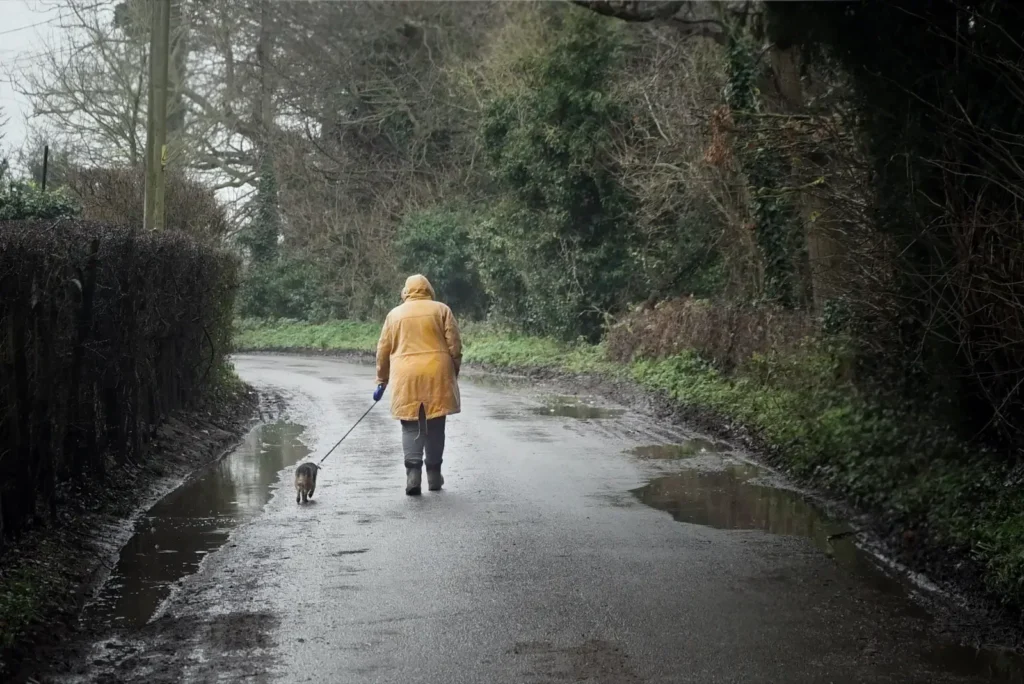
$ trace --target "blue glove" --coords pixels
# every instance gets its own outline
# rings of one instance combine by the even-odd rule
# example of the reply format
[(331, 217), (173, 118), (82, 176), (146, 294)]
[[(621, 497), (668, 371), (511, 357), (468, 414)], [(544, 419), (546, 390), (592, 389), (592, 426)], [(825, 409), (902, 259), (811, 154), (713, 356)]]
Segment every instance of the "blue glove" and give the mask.
[(380, 401), (384, 393), (386, 386), (385, 384), (379, 384), (375, 390), (373, 395), (373, 399), (376, 403)]

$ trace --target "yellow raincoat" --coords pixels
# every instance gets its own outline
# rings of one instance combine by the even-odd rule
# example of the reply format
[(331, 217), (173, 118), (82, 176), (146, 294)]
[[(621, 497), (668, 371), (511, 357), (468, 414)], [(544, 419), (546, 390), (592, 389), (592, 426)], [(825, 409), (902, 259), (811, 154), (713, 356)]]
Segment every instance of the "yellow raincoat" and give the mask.
[(457, 379), (461, 364), (462, 346), (459, 328), (448, 305), (434, 301), (434, 289), (422, 274), (408, 277), (402, 293), (403, 303), (391, 311), (386, 318), (377, 347), (377, 383), (391, 386), (391, 411), (394, 418), (407, 421), (418, 420), (420, 405), (424, 406), (426, 419), (460, 413), (460, 396)]

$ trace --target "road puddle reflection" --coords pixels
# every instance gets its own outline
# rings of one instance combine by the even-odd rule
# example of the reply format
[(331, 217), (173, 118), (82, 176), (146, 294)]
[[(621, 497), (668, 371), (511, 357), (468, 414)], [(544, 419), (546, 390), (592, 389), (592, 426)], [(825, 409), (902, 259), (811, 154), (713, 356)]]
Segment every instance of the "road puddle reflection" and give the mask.
[[(752, 464), (730, 463), (720, 470), (688, 469), (678, 473), (658, 478), (631, 492), (642, 503), (668, 513), (679, 522), (729, 530), (759, 530), (769, 534), (806, 537), (841, 566), (873, 589), (900, 598), (905, 613), (926, 622), (930, 617), (923, 607), (910, 599), (911, 583), (886, 571), (875, 557), (857, 546), (851, 529), (843, 523), (829, 520), (797, 492), (770, 486), (758, 481), (768, 472)], [(1024, 682), (1024, 658), (1015, 652), (996, 649), (978, 649), (953, 643), (930, 643), (919, 655), (942, 672), (994, 682)]]
[(596, 406), (588, 403), (577, 397), (555, 396), (547, 399), (545, 404), (533, 409), (534, 414), (545, 416), (574, 418), (583, 420), (615, 418), (624, 414), (625, 410)]
[(176, 582), (194, 572), (203, 558), (223, 545), (234, 527), (259, 515), (271, 495), (271, 489), (281, 470), (295, 464), (310, 452), (298, 439), (304, 430), (302, 426), (284, 423), (262, 425), (252, 431), (236, 450), (192, 480), (160, 500), (137, 524), (135, 533), (121, 552), (118, 562), (97, 598), (85, 611), (82, 621), (91, 625), (113, 627), (139, 627), (149, 620)]

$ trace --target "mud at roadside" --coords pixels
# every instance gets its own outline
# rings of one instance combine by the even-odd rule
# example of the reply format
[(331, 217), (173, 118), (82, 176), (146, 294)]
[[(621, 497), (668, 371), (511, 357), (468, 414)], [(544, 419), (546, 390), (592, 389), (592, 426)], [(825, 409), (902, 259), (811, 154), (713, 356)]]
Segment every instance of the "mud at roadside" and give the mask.
[(58, 510), (59, 526), (31, 531), (0, 558), (0, 582), (27, 572), (46, 589), (47, 602), (35, 609), (32, 622), (2, 653), (0, 680), (16, 682), (29, 681), (42, 663), (71, 656), (64, 645), (80, 630), (79, 617), (87, 601), (107, 580), (121, 547), (131, 537), (136, 520), (163, 496), (179, 487), (203, 468), (224, 456), (259, 418), (276, 415), (283, 409), (283, 399), (273, 395), (260, 395), (247, 385), (228, 395), (219, 395), (193, 411), (175, 414), (152, 433), (144, 460), (109, 473), (102, 482), (77, 483), (65, 489)]
[[(1006, 609), (984, 590), (979, 569), (968, 553), (952, 554), (946, 549), (930, 547), (923, 540), (908, 549), (904, 536), (905, 528), (882, 512), (861, 509), (846, 501), (841, 492), (823, 490), (814, 482), (797, 476), (788, 468), (784, 454), (766, 443), (758, 434), (726, 417), (701, 407), (681, 405), (666, 394), (651, 390), (624, 376), (575, 373), (549, 368), (509, 368), (469, 362), (464, 367), (463, 374), (486, 378), (509, 385), (527, 385), (551, 394), (570, 395), (590, 395), (608, 402), (611, 409), (622, 407), (664, 422), (667, 427), (684, 428), (727, 443), (751, 460), (779, 471), (800, 488), (800, 494), (831, 518), (846, 520), (855, 532), (856, 543), (883, 561), (893, 573), (901, 576), (919, 587), (916, 597), (935, 617), (932, 627), (938, 635), (964, 644), (965, 649), (987, 647), (1021, 652), (1024, 644), (1024, 616)], [(289, 348), (273, 350), (244, 350), (247, 354), (320, 356), (338, 358), (355, 363), (373, 363), (375, 356), (372, 352)]]

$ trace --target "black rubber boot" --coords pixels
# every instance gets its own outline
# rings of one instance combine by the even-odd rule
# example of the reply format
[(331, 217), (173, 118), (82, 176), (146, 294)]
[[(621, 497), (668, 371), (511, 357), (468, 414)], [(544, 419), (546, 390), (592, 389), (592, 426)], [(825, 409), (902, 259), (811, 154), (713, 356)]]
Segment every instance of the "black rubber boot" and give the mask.
[(421, 493), (421, 482), (422, 476), (420, 468), (407, 468), (406, 494), (411, 496), (420, 495)]
[(428, 491), (439, 491), (442, 487), (444, 483), (444, 479), (439, 467), (438, 469), (428, 469), (427, 471)]

